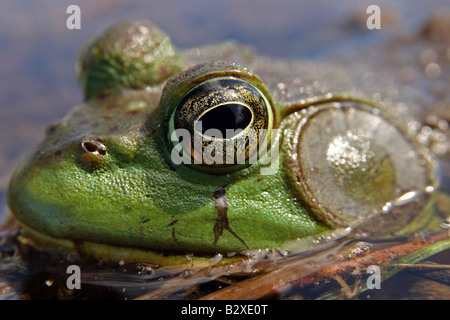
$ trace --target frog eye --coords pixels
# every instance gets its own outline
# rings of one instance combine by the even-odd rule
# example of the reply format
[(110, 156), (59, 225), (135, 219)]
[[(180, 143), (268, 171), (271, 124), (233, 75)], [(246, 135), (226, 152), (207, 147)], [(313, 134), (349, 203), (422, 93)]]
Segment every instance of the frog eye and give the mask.
[(411, 218), (423, 212), (435, 183), (430, 156), (422, 146), (393, 118), (373, 107), (353, 102), (326, 104), (305, 110), (297, 124), (291, 142), (290, 170), (296, 175), (296, 185), (306, 206), (322, 221), (331, 226), (355, 226), (380, 213), (385, 213), (378, 229), (387, 230), (391, 227), (388, 216), (396, 221), (396, 225), (407, 225)]
[[(273, 125), (273, 113), (271, 103), (265, 94), (257, 87), (257, 83), (249, 81), (237, 74), (232, 76), (226, 75), (220, 75), (200, 81), (186, 91), (176, 105), (169, 121), (169, 137), (176, 147), (177, 143), (181, 145), (185, 163), (198, 165), (193, 167), (201, 170), (205, 168), (226, 168), (232, 170), (237, 170), (256, 161), (259, 155), (258, 150), (270, 140), (270, 131)], [(267, 146), (263, 149), (267, 151)]]

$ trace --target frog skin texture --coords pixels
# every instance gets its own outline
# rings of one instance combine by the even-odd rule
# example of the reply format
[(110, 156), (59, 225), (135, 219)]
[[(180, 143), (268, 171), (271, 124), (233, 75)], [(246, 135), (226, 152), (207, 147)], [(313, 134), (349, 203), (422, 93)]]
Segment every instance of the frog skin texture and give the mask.
[[(231, 43), (182, 53), (172, 45), (170, 38), (148, 21), (126, 21), (113, 26), (83, 47), (77, 66), (78, 75), (85, 99), (62, 119), (48, 128), (42, 141), (20, 165), (12, 178), (8, 192), (8, 205), (27, 235), (43, 246), (64, 247), (95, 258), (141, 260), (171, 263), (170, 258), (190, 253), (200, 256), (238, 252), (250, 249), (277, 248), (289, 241), (323, 234), (352, 227), (373, 230), (378, 236), (400, 234), (420, 227), (427, 219), (427, 204), (431, 201), (434, 184), (434, 159), (405, 129), (392, 110), (371, 98), (378, 88), (356, 87), (345, 71), (338, 68), (325, 68), (302, 62), (275, 62), (255, 56), (250, 49)], [(193, 123), (201, 118), (211, 128), (267, 129), (268, 134), (263, 138), (268, 146), (255, 163), (231, 164), (173, 163), (173, 149), (180, 143), (172, 139), (174, 130), (182, 128), (193, 135), (197, 132)], [(415, 191), (411, 200), (396, 208), (395, 203)], [(247, 161), (256, 144), (251, 143), (243, 150)], [(193, 148), (184, 160), (196, 160), (199, 154)], [(388, 209), (394, 220), (379, 213)], [(208, 142), (199, 149), (208, 148)]]

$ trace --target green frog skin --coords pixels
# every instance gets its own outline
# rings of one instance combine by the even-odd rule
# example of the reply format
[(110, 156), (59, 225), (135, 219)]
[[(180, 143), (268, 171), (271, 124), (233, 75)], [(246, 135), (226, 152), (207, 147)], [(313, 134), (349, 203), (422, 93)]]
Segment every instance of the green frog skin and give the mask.
[[(377, 232), (383, 235), (401, 234), (419, 228), (427, 221), (427, 211), (435, 184), (433, 159), (386, 107), (355, 91), (346, 91), (346, 81), (332, 69), (329, 76), (318, 68), (292, 77), (285, 69), (273, 76), (265, 69), (264, 81), (248, 68), (263, 69), (243, 48), (236, 59), (229, 45), (214, 48), (206, 54), (180, 53), (172, 44), (170, 38), (148, 21), (121, 22), (85, 45), (81, 52), (77, 70), (85, 99), (62, 119), (48, 128), (42, 141), (20, 165), (13, 175), (7, 195), (10, 208), (27, 235), (41, 245), (75, 250), (82, 255), (108, 260), (146, 261), (158, 264), (186, 263), (186, 253), (201, 261), (218, 253), (225, 254), (253, 249), (277, 248), (290, 241), (328, 233), (337, 229), (377, 226)], [(195, 138), (184, 140), (183, 148), (191, 146), (205, 133), (196, 129), (195, 121), (200, 119), (210, 128), (266, 129), (268, 135), (257, 137), (269, 146), (254, 163), (248, 163), (255, 143), (241, 149), (247, 163), (213, 164), (200, 157), (211, 142), (190, 149), (175, 164), (177, 129), (183, 129)], [(324, 79), (322, 88), (316, 83), (307, 90), (280, 99), (280, 83), (291, 84), (303, 77), (319, 80)], [(333, 76), (340, 81), (334, 92)], [(283, 71), (287, 75), (284, 83), (279, 82)]]

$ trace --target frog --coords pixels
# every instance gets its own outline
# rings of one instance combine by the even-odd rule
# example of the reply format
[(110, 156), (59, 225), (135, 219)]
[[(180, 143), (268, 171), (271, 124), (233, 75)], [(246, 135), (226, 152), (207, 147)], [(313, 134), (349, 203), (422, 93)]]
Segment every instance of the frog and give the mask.
[(139, 261), (162, 265), (189, 264), (196, 265), (245, 257), (247, 253), (263, 249), (291, 248), (302, 241), (358, 232), (380, 238), (406, 235), (423, 228), (431, 219), (430, 209), (437, 184), (436, 161), (390, 106), (397, 103), (390, 98), (384, 100), (378, 89), (360, 83), (358, 88), (345, 71), (331, 64), (326, 69), (306, 64), (277, 63), (275, 73), (269, 61), (261, 62), (253, 58), (250, 49), (230, 50), (236, 44), (217, 46), (206, 55), (197, 50), (182, 53), (152, 21), (121, 21), (86, 43), (81, 50), (76, 69), (84, 100), (59, 121), (48, 127), (42, 140), (20, 164), (12, 176), (7, 193), (8, 204), (28, 240), (43, 248), (60, 248), (84, 257), (108, 261)]

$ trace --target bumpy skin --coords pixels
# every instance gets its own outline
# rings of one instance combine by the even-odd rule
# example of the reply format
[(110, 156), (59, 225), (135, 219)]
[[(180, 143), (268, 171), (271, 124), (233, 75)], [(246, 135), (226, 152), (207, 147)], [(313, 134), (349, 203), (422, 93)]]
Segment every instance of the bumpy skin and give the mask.
[[(200, 254), (224, 253), (258, 248), (277, 247), (289, 240), (322, 233), (337, 227), (349, 226), (349, 221), (329, 221), (327, 217), (316, 213), (317, 209), (300, 189), (298, 171), (291, 169), (293, 120), (287, 118), (296, 111), (312, 105), (347, 100), (357, 103), (372, 104), (354, 94), (324, 95), (312, 94), (306, 99), (289, 102), (275, 102), (260, 79), (250, 71), (236, 65), (215, 63), (203, 65), (203, 73), (243, 76), (259, 87), (269, 100), (273, 109), (273, 128), (281, 128), (283, 133), (279, 136), (280, 152), (276, 157), (280, 168), (273, 174), (262, 174), (261, 162), (228, 172), (209, 170), (197, 170), (185, 165), (174, 165), (171, 161), (167, 130), (170, 116), (187, 87), (192, 86), (191, 79), (198, 71), (198, 67), (177, 76), (179, 72), (197, 62), (184, 62), (170, 43), (170, 39), (149, 22), (125, 22), (107, 31), (104, 36), (89, 43), (82, 52), (79, 67), (79, 76), (86, 98), (83, 104), (76, 107), (60, 121), (48, 128), (45, 138), (15, 172), (8, 191), (8, 202), (14, 214), (27, 230), (33, 230), (50, 239), (65, 239), (77, 243), (90, 242), (116, 246)], [(424, 184), (432, 184), (431, 174), (425, 173)]]
[(81, 51), (77, 71), (86, 99), (90, 99), (107, 90), (119, 90), (125, 88), (139, 88), (157, 85), (173, 74), (180, 71), (182, 65), (180, 57), (175, 50), (169, 37), (149, 22), (141, 22), (137, 23), (121, 22), (110, 28), (100, 37), (95, 38), (85, 44)]

